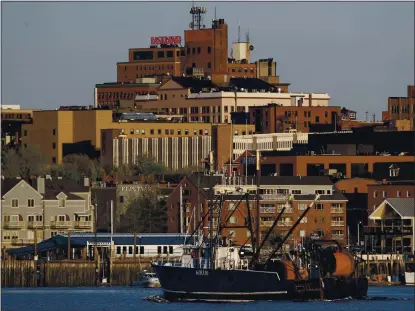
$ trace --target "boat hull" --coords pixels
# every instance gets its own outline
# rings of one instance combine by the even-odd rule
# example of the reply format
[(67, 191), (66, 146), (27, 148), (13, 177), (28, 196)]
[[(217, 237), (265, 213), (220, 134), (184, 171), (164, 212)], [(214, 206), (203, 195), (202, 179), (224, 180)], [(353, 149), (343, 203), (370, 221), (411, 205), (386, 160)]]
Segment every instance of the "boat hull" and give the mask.
[(274, 272), (241, 270), (214, 270), (154, 265), (153, 267), (157, 274), (166, 299), (171, 300), (192, 300), (215, 301), (242, 301), (265, 300), (283, 300), (292, 298), (293, 288), (293, 281), (285, 280), (280, 280), (278, 274)]
[(368, 286), (368, 282), (366, 278), (350, 278), (346, 279), (334, 278), (330, 278), (303, 280), (291, 280), (281, 279), (278, 273), (266, 271), (238, 270), (210, 270), (193, 268), (152, 265), (157, 274), (166, 299), (171, 301), (180, 300), (192, 301), (196, 300), (205, 301), (244, 301), (267, 300), (291, 300), (328, 299), (339, 299), (348, 297), (359, 298), (367, 296)]

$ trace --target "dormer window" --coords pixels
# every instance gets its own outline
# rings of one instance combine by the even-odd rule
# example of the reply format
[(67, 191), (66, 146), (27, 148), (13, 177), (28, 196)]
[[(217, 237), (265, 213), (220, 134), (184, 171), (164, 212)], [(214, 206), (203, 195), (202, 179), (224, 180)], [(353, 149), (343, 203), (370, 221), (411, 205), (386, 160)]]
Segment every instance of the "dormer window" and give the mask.
[(59, 207), (65, 207), (65, 202), (66, 204), (65, 200), (66, 199), (59, 199)]
[(399, 174), (399, 167), (395, 166), (397, 165), (392, 164), (389, 168), (389, 176), (392, 177), (397, 177)]

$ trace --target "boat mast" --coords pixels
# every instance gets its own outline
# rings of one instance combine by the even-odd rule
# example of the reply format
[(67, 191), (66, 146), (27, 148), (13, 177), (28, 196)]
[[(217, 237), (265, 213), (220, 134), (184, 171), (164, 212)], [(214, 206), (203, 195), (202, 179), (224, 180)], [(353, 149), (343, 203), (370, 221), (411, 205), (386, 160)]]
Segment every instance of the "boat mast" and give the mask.
[(256, 179), (257, 183), (256, 200), (256, 235), (256, 248), (257, 250), (260, 246), (260, 198), (259, 194), (260, 182), (260, 173), (261, 175), (260, 166), (260, 153), (258, 149), (256, 152)]
[(210, 252), (209, 269), (214, 269), (213, 250), (213, 200), (209, 200), (210, 207), (209, 210), (210, 223), (209, 224), (209, 246)]

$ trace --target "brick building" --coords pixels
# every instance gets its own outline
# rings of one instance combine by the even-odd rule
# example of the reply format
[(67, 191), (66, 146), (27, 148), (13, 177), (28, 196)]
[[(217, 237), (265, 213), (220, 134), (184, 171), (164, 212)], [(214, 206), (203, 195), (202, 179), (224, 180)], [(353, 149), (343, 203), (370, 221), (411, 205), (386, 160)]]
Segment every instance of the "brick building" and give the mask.
[[(287, 243), (292, 245), (301, 242), (301, 237), (317, 234), (320, 238), (335, 239), (344, 244), (346, 240), (346, 204), (347, 200), (341, 193), (336, 191), (328, 177), (276, 177), (266, 176), (260, 178), (260, 231), (263, 238), (284, 205), (286, 209), (275, 229), (274, 236), (284, 236), (302, 213), (314, 199), (317, 192), (322, 194), (319, 202), (312, 208), (294, 231)], [(220, 193), (227, 193), (222, 196), (222, 205), (221, 222), (229, 221), (221, 233), (226, 237), (232, 239), (236, 245), (251, 244), (249, 232), (245, 227), (247, 215), (246, 200), (243, 200), (242, 193), (251, 193), (248, 197), (251, 215), (255, 215), (256, 205), (255, 195), (256, 189), (254, 178), (249, 175), (245, 183), (244, 178), (239, 178), (235, 181), (227, 180), (220, 176), (192, 176), (184, 179), (168, 198), (168, 232), (180, 232), (180, 220), (183, 219), (184, 231), (190, 232), (195, 229), (208, 209), (210, 203), (218, 205)], [(217, 209), (214, 213), (213, 228), (217, 229), (219, 213)], [(242, 199), (237, 211), (231, 216), (230, 211), (236, 208), (237, 202)], [(207, 218), (203, 226), (206, 235), (206, 228), (209, 224)], [(182, 210), (180, 206), (180, 191), (182, 191)], [(289, 195), (293, 196), (292, 202), (288, 203)], [(184, 214), (180, 218), (180, 209)], [(238, 194), (237, 188), (241, 189)]]
[(383, 113), (383, 117), (390, 121), (392, 121), (396, 123), (399, 128), (399, 124), (402, 124), (404, 130), (414, 130), (415, 126), (415, 85), (407, 85), (407, 97), (388, 97), (388, 109), (387, 113)]
[(340, 107), (322, 105), (320, 107), (321, 100), (318, 99), (319, 95), (307, 94), (308, 100), (306, 107), (303, 97), (298, 101), (297, 106), (284, 106), (276, 104), (269, 104), (265, 106), (249, 107), (249, 111), (251, 123), (255, 125), (256, 133), (277, 133), (287, 131), (291, 129), (295, 129), (300, 132), (309, 132), (312, 124), (334, 124), (334, 129), (332, 130), (340, 129), (341, 115), (341, 111)]

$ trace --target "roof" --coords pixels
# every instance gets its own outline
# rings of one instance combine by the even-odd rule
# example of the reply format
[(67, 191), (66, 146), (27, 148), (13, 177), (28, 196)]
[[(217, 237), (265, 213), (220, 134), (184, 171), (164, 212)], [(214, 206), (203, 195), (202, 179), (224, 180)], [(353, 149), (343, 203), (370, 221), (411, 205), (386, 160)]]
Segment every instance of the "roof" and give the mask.
[[(260, 176), (260, 183), (262, 186), (267, 185), (325, 185), (329, 186), (334, 184), (333, 183), (328, 176)], [(247, 184), (256, 184), (256, 176), (248, 176)]]
[(13, 188), (20, 182), (22, 181), (22, 179), (12, 178), (6, 178), (1, 180), (1, 195), (3, 196)]
[[(58, 247), (64, 247), (66, 248), (68, 244), (68, 240), (67, 237), (56, 235), (49, 239), (43, 241), (37, 244), (37, 251), (40, 252), (55, 250)], [(28, 246), (26, 247), (8, 250), (9, 255), (10, 254), (21, 255), (27, 254), (34, 253), (34, 246)], [(85, 244), (79, 243), (81, 242), (74, 240), (76, 239), (71, 239), (70, 244), (72, 248), (83, 248)]]
[(217, 87), (211, 80), (203, 79), (199, 79), (191, 77), (172, 77), (172, 81), (173, 81), (179, 84), (183, 87), (186, 88), (190, 88), (194, 90), (195, 91), (200, 91), (205, 88), (217, 88)]
[(251, 90), (255, 89), (259, 91), (263, 89), (263, 90), (270, 91), (275, 89), (274, 86), (258, 78), (231, 78), (228, 87), (231, 88), (237, 87), (239, 89), (244, 88), (242, 89)]
[(403, 217), (415, 217), (415, 202), (414, 198), (389, 198), (385, 200)]

